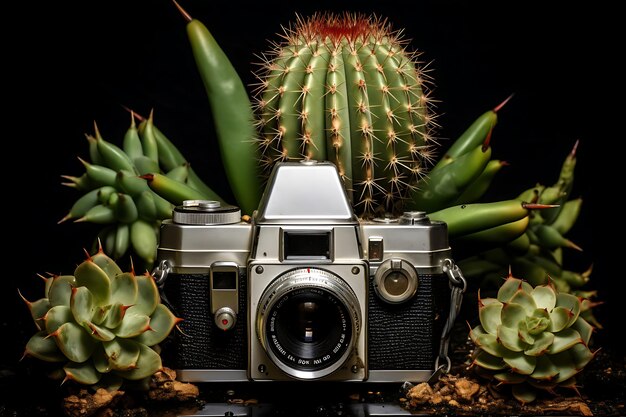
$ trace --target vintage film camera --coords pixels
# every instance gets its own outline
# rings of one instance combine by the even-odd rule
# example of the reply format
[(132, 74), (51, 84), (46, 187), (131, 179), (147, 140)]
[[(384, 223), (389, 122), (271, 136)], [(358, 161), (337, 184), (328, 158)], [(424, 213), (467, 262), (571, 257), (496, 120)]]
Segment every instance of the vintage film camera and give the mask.
[(174, 210), (172, 219), (162, 223), (155, 277), (162, 290), (163, 297), (182, 320), (175, 345), (176, 368), (180, 379), (194, 382), (298, 380), (396, 382), (428, 380), (435, 370), (449, 327), (451, 275), (445, 273), (451, 255), (445, 223), (432, 221), (421, 212), (406, 212), (401, 217), (360, 221), (353, 212), (341, 178), (332, 162), (308, 161), (276, 163), (258, 210), (249, 222), (242, 221), (239, 208), (212, 201), (188, 201)]

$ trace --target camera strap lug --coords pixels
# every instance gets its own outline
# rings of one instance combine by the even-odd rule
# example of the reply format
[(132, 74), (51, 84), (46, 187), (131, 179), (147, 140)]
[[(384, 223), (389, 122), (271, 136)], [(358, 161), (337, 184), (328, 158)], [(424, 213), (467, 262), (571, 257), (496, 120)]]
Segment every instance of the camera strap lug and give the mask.
[(467, 288), (467, 282), (458, 266), (450, 259), (448, 258), (443, 261), (443, 270), (449, 279), (449, 285), (451, 290), (450, 301), (450, 311), (447, 319), (444, 325), (440, 341), (439, 353), (435, 363), (435, 371), (429, 381), (435, 380), (443, 373), (448, 373), (451, 368), (451, 361), (448, 352), (451, 332), (457, 317), (460, 311), (463, 299), (463, 295)]
[(168, 275), (171, 271), (171, 265), (169, 261), (165, 260), (161, 260), (158, 266), (154, 268), (151, 274), (157, 286), (161, 300), (161, 301), (173, 314), (177, 315), (176, 311), (173, 305), (169, 301), (165, 293), (164, 288)]

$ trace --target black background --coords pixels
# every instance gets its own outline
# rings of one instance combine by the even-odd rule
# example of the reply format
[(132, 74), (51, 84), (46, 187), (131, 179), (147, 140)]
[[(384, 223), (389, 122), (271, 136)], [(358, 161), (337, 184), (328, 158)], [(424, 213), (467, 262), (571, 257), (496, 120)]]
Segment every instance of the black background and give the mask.
[[(410, 48), (423, 52), (422, 59), (430, 63), (438, 106), (441, 144), (444, 148), (478, 116), (515, 92), (513, 100), (502, 110), (492, 143), (494, 157), (508, 161), (488, 196), (490, 200), (511, 198), (537, 182), (548, 184), (555, 182), (562, 162), (576, 140), (580, 140), (573, 197), (584, 197), (583, 213), (569, 236), (585, 250), (570, 259), (579, 270), (595, 264), (589, 289), (598, 289), (605, 305), (597, 312), (606, 328), (597, 334), (608, 344), (617, 340), (621, 319), (624, 275), (619, 256), (621, 231), (616, 198), (621, 193), (623, 176), (615, 174), (623, 159), (616, 147), (622, 133), (608, 111), (615, 107), (602, 96), (618, 96), (609, 77), (610, 57), (599, 50), (610, 42), (608, 33), (600, 32), (611, 12), (600, 8), (600, 4), (576, 6), (571, 2), (529, 2), (373, 1), (255, 2), (182, 0), (183, 6), (209, 28), (247, 84), (254, 82), (255, 56), (269, 48), (269, 40), (278, 40), (277, 33), (299, 14), (328, 10), (373, 13), (386, 18), (410, 40)], [(4, 197), (5, 274), (1, 284), (3, 337), (10, 339), (10, 352), (1, 359), (9, 363), (19, 356), (34, 328), (17, 294), (18, 286), (31, 301), (43, 294), (37, 273), (70, 273), (83, 258), (82, 248), (90, 245), (93, 232), (89, 225), (55, 223), (66, 214), (78, 193), (61, 185), (61, 174), (80, 175), (83, 168), (75, 157), (88, 155), (84, 134), (93, 132), (94, 119), (107, 140), (120, 144), (130, 119), (122, 104), (145, 115), (154, 108), (156, 125), (178, 145), (201, 177), (225, 197), (229, 197), (215, 142), (210, 110), (186, 39), (185, 22), (169, 0), (100, 1), (21, 3), (19, 9), (5, 15), (10, 24), (4, 26), (6, 89), (2, 141), (8, 192)]]

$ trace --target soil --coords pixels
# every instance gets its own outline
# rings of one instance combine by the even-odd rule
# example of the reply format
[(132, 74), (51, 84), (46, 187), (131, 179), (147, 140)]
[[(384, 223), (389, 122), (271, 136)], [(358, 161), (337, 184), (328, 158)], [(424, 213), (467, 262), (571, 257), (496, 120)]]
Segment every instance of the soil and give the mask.
[(42, 366), (42, 362), (28, 359), (16, 363), (0, 362), (0, 416), (71, 416), (125, 417), (140, 416), (171, 417), (205, 412), (211, 415), (225, 415), (223, 410), (235, 410), (231, 415), (248, 412), (252, 415), (277, 417), (298, 415), (304, 417), (333, 417), (402, 414), (452, 416), (537, 416), (541, 415), (618, 416), (626, 415), (626, 359), (624, 349), (616, 344), (603, 344), (595, 357), (579, 375), (577, 392), (570, 390), (558, 391), (553, 395), (540, 396), (534, 403), (523, 405), (513, 399), (507, 392), (496, 389), (478, 376), (468, 365), (472, 344), (467, 338), (467, 323), (457, 323), (451, 343), (451, 358), (453, 366), (450, 373), (431, 385), (389, 384), (376, 385), (366, 384), (294, 383), (180, 384), (170, 371), (155, 375), (149, 392), (90, 393), (69, 382), (62, 385), (46, 376), (49, 370)]

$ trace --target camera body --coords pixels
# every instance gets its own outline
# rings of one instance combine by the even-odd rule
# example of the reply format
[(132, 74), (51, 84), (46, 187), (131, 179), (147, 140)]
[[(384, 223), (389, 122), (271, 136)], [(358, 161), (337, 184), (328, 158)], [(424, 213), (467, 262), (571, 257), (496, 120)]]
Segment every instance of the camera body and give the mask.
[(387, 382), (425, 381), (432, 375), (449, 304), (448, 278), (443, 271), (443, 262), (450, 257), (446, 223), (431, 221), (421, 212), (406, 212), (401, 217), (362, 221), (354, 215), (340, 176), (332, 163), (309, 161), (276, 163), (260, 204), (250, 222), (241, 221), (240, 209), (210, 201), (188, 201), (174, 210), (172, 220), (164, 221), (161, 228), (158, 257), (163, 294), (182, 321), (175, 345), (176, 369), (181, 380), (196, 382), (310, 380)]

